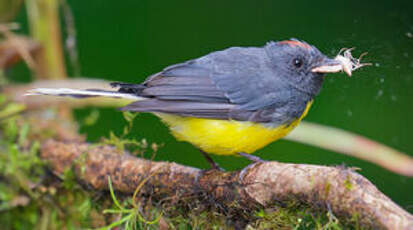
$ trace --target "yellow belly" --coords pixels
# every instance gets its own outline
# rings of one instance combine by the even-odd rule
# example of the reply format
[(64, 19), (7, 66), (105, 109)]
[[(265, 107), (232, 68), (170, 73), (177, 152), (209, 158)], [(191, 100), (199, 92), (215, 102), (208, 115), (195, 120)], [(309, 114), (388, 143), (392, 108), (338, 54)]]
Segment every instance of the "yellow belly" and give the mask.
[(174, 115), (159, 113), (156, 114), (169, 126), (172, 134), (179, 140), (189, 142), (195, 146), (208, 153), (223, 155), (231, 155), (239, 152), (252, 153), (268, 144), (281, 138), (288, 134), (292, 129), (298, 125), (301, 120), (307, 113), (312, 103), (312, 101), (307, 104), (308, 105), (300, 118), (289, 124), (273, 127), (266, 126), (258, 123), (243, 121), (206, 119), (202, 118), (183, 117)]

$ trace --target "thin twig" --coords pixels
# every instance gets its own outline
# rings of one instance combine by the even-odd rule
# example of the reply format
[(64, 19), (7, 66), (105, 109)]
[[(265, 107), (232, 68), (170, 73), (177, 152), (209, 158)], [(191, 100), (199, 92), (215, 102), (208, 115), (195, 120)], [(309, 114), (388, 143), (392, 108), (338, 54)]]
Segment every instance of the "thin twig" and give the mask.
[(10, 30), (8, 26), (1, 24), (0, 25), (0, 33), (2, 33), (23, 59), (26, 63), (29, 68), (33, 70), (36, 66), (36, 64), (31, 54), (29, 48), (31, 48), (27, 45), (27, 41), (17, 36), (12, 32)]
[(68, 52), (71, 65), (72, 65), (73, 71), (73, 75), (76, 76), (80, 76), (81, 74), (80, 64), (79, 61), (77, 47), (77, 35), (75, 26), (74, 17), (70, 6), (67, 2), (66, 0), (60, 0), (64, 20), (65, 24), (65, 28), (67, 36), (65, 42), (65, 46)]

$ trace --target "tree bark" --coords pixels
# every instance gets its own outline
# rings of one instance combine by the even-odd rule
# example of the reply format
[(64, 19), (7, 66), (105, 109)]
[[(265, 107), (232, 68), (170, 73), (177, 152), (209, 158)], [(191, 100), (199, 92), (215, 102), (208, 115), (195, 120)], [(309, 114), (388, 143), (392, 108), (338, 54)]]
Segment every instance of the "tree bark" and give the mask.
[(331, 167), (301, 164), (291, 164), (275, 162), (255, 163), (239, 171), (225, 172), (214, 170), (204, 171), (194, 168), (166, 162), (155, 162), (134, 157), (126, 153), (122, 153), (115, 148), (107, 145), (94, 147), (86, 143), (72, 142), (61, 142), (50, 140), (43, 145), (41, 151), (42, 158), (48, 160), (54, 173), (60, 174), (72, 166), (79, 181), (88, 185), (97, 190), (108, 190), (108, 175), (111, 179), (114, 189), (126, 193), (133, 193), (139, 185), (143, 185), (139, 191), (142, 194), (150, 194), (153, 199), (180, 199), (191, 197), (191, 199), (208, 200), (229, 212), (239, 212), (240, 207), (245, 211), (251, 211), (258, 208), (265, 208), (278, 203), (299, 202), (304, 203), (316, 208), (325, 208), (331, 210), (337, 217), (348, 218), (357, 215), (360, 223), (364, 226), (376, 229), (413, 229), (413, 216), (401, 208), (382, 193), (370, 182), (364, 177), (350, 169), (342, 167)]

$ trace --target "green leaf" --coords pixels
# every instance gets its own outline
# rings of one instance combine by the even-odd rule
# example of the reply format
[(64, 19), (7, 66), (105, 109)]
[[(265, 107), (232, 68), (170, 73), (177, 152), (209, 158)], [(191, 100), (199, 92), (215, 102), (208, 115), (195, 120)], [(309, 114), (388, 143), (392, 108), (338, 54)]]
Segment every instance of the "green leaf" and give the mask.
[(23, 124), (23, 125), (20, 130), (20, 134), (18, 140), (18, 144), (20, 145), (24, 145), (22, 144), (26, 141), (27, 135), (29, 131), (29, 125), (30, 124), (27, 123)]
[(25, 110), (25, 105), (21, 104), (13, 103), (9, 103), (6, 107), (1, 110), (0, 111), (0, 119), (4, 119), (15, 114), (17, 114)]
[(123, 116), (125, 120), (129, 123), (133, 122), (133, 121), (137, 115), (139, 113), (134, 113), (127, 111), (125, 112), (123, 112)]
[(108, 184), (110, 192), (111, 197), (115, 205), (121, 210), (125, 209), (119, 204), (119, 202), (117, 200), (115, 195), (114, 192), (112, 185), (112, 183), (109, 175), (108, 177)]
[(98, 120), (100, 115), (99, 110), (96, 109), (92, 111), (91, 112), (88, 116), (84, 118), (83, 123), (83, 124), (87, 126), (91, 126), (95, 124), (96, 124), (97, 120)]

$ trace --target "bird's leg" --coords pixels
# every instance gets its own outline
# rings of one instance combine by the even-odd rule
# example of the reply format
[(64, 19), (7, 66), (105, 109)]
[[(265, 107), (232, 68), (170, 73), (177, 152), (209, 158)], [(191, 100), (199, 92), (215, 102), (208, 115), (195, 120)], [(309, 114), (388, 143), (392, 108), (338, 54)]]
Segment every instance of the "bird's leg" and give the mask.
[(255, 163), (262, 163), (267, 161), (263, 160), (257, 156), (249, 154), (242, 152), (240, 152), (236, 153), (240, 156), (244, 157), (249, 160)]
[(218, 164), (209, 156), (209, 154), (199, 149), (199, 150), (210, 165), (211, 167), (211, 169), (213, 169), (221, 171), (225, 171), (224, 169), (220, 168)]
[(246, 167), (242, 169), (239, 175), (240, 182), (244, 180), (244, 177), (248, 171), (256, 165), (259, 164), (267, 162), (266, 160), (262, 160), (262, 159), (254, 155), (249, 154), (242, 152), (238, 152), (237, 154), (253, 162)]

